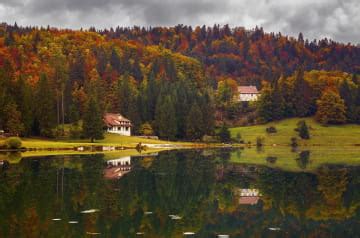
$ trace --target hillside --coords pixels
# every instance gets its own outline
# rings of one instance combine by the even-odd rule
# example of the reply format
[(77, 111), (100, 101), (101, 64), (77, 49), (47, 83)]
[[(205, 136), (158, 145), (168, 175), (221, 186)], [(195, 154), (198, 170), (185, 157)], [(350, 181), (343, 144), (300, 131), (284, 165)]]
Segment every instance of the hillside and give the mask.
[[(297, 137), (298, 141), (301, 146), (360, 146), (360, 125), (342, 125), (324, 126), (318, 123), (312, 118), (304, 118), (309, 128), (310, 136), (310, 140), (303, 140), (298, 137), (298, 133), (294, 130), (297, 126), (297, 122), (304, 119), (297, 118), (292, 118), (261, 125), (243, 127), (231, 128), (231, 134), (234, 139), (239, 132), (242, 138), (245, 142), (249, 142), (255, 144), (257, 137), (264, 137), (265, 141), (264, 142), (267, 146), (278, 145), (278, 146), (289, 145), (291, 137)], [(266, 131), (266, 127), (274, 126), (277, 130), (277, 133), (269, 134)]]

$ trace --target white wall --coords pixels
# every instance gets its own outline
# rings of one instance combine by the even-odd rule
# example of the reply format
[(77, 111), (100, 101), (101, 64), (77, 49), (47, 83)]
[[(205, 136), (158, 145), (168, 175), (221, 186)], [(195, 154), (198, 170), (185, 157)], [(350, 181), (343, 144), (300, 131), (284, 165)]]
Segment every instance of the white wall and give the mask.
[(258, 99), (259, 95), (260, 94), (240, 94), (239, 97), (239, 101), (256, 101)]
[(118, 126), (120, 127), (114, 127), (108, 128), (107, 132), (112, 133), (118, 134), (120, 135), (131, 136), (131, 127), (127, 127), (127, 129), (126, 131), (126, 127), (122, 126)]

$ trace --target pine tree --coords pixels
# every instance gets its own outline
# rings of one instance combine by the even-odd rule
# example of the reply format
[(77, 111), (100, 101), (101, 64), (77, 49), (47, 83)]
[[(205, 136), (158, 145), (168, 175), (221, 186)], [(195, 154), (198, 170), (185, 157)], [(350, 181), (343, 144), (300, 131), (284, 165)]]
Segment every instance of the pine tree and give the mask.
[(112, 68), (113, 69), (119, 73), (121, 72), (121, 63), (120, 58), (115, 48), (112, 48), (110, 59), (110, 64)]
[(6, 120), (4, 129), (11, 134), (17, 136), (21, 135), (24, 131), (24, 126), (22, 122), (21, 116), (21, 112), (17, 110), (17, 106), (16, 103), (12, 102), (9, 102), (4, 108), (3, 112), (5, 116)]
[(31, 131), (31, 127), (33, 122), (33, 106), (34, 102), (33, 99), (33, 95), (31, 87), (26, 81), (23, 77), (20, 77), (18, 81), (16, 83), (16, 104), (18, 105), (18, 109), (21, 113), (21, 119), (22, 123), (24, 126), (24, 135), (30, 135)]
[(351, 122), (355, 122), (355, 102), (353, 94), (353, 90), (351, 89), (347, 79), (343, 80), (340, 86), (339, 92), (341, 97), (344, 101), (346, 108), (346, 116), (348, 121)]
[(51, 137), (53, 136), (52, 130), (56, 124), (56, 113), (54, 105), (55, 105), (54, 93), (45, 74), (41, 74), (40, 79), (37, 86), (36, 99), (37, 104), (36, 111), (36, 117), (39, 124), (40, 133), (42, 136)]
[(86, 109), (83, 120), (83, 134), (86, 138), (90, 138), (91, 142), (93, 143), (95, 139), (102, 139), (104, 138), (103, 134), (104, 132), (103, 127), (102, 114), (100, 110), (99, 105), (96, 99), (92, 96), (91, 96), (87, 104)]
[(341, 124), (346, 122), (346, 118), (345, 113), (346, 113), (346, 109), (344, 101), (340, 96), (339, 93), (331, 90), (327, 90), (322, 94), (321, 99), (317, 100), (317, 106), (318, 110), (316, 114), (316, 118), (320, 123), (325, 124)]
[(196, 102), (191, 106), (191, 108), (187, 117), (186, 124), (186, 132), (187, 138), (188, 138), (192, 140), (200, 139), (204, 134), (204, 122), (202, 113), (200, 108)]
[(311, 103), (311, 88), (308, 83), (304, 78), (304, 72), (302, 67), (298, 69), (296, 73), (295, 78), (293, 85), (293, 103), (295, 111), (295, 115), (300, 117), (304, 117), (308, 115), (309, 115), (310, 111)]
[(166, 96), (163, 98), (164, 97), (159, 97), (158, 102), (156, 108), (155, 121), (158, 135), (162, 138), (165, 138), (171, 140), (175, 139), (177, 132), (177, 124), (174, 104), (170, 96)]
[(262, 89), (261, 94), (261, 95), (258, 101), (257, 102), (257, 113), (258, 117), (261, 122), (268, 122), (274, 120), (274, 116), (273, 113), (275, 109), (275, 106), (273, 100), (273, 92), (270, 86), (268, 85), (267, 85)]

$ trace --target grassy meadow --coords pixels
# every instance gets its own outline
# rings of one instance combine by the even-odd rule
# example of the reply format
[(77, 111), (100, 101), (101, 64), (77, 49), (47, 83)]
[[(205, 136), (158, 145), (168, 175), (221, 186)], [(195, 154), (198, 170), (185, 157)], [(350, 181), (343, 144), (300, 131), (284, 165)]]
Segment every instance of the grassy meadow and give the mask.
[[(261, 125), (231, 128), (230, 131), (234, 139), (239, 132), (242, 140), (246, 143), (250, 141), (252, 144), (256, 144), (256, 138), (260, 136), (264, 138), (264, 143), (267, 145), (289, 145), (291, 137), (297, 137), (298, 139), (298, 143), (302, 146), (360, 146), (360, 125), (354, 125), (350, 124), (344, 125), (340, 125), (324, 126), (318, 123), (312, 118), (293, 118)], [(310, 140), (303, 140), (298, 137), (298, 134), (294, 129), (296, 128), (299, 120), (305, 120), (309, 128), (310, 136)], [(274, 126), (277, 130), (277, 132), (273, 134), (268, 134), (266, 131), (266, 127)]]

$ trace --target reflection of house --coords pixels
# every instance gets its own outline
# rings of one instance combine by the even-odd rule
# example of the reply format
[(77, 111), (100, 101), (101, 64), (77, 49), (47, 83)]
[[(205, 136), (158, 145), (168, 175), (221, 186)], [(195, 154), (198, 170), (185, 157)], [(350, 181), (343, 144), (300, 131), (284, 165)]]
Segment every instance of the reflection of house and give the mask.
[(123, 157), (118, 159), (110, 160), (105, 163), (107, 163), (107, 167), (104, 171), (104, 177), (108, 179), (116, 179), (120, 178), (126, 174), (131, 171), (131, 157), (129, 156), (125, 157)]
[(130, 120), (127, 119), (121, 115), (120, 114), (106, 113), (104, 116), (104, 121), (106, 125), (107, 129), (107, 132), (112, 133), (128, 136), (132, 135), (131, 134), (131, 129), (132, 125)]
[(259, 200), (261, 195), (258, 189), (238, 189), (237, 193), (239, 197), (239, 204), (248, 205), (253, 205), (257, 204)]
[(256, 86), (239, 86), (238, 89), (238, 101), (242, 102), (245, 101), (256, 101), (260, 95), (259, 91), (257, 90)]

